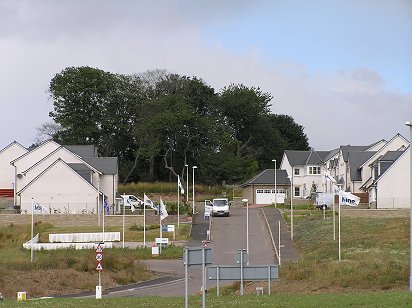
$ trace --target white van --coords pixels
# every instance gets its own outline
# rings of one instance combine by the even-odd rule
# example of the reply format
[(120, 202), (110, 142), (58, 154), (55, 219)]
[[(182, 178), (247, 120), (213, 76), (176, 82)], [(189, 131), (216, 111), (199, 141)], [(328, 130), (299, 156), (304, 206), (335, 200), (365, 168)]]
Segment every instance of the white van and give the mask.
[(224, 216), (229, 217), (229, 208), (230, 208), (228, 199), (226, 198), (216, 198), (212, 200), (212, 208), (211, 215), (214, 216)]

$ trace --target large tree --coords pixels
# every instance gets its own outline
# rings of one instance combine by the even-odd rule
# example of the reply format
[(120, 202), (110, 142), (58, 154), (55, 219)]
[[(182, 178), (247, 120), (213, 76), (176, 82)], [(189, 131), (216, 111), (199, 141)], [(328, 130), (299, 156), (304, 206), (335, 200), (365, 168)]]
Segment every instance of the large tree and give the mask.
[(49, 90), (54, 107), (50, 115), (56, 126), (48, 124), (41, 128), (42, 132), (53, 136), (56, 141), (65, 144), (96, 144), (103, 156), (119, 156), (119, 174), (122, 181), (137, 181), (174, 180), (179, 174), (184, 182), (185, 164), (198, 165), (198, 179), (202, 182), (211, 184), (230, 183), (239, 183), (262, 169), (273, 166), (272, 159), (280, 160), (285, 149), (304, 150), (308, 148), (307, 138), (303, 131), (303, 127), (295, 123), (292, 117), (288, 116), (271, 114), (269, 109), (272, 96), (258, 88), (232, 84), (218, 93), (201, 79), (171, 74), (164, 70), (154, 70), (130, 76), (110, 73), (96, 68), (84, 67), (69, 67), (59, 73), (51, 80)]
[(109, 156), (127, 157), (128, 153), (134, 150), (134, 140), (130, 130), (136, 123), (136, 119), (142, 100), (142, 96), (139, 86), (139, 80), (134, 78), (110, 73), (99, 69), (87, 67), (68, 67), (51, 80), (49, 88), (50, 95), (55, 109), (48, 115), (62, 128), (53, 136), (57, 141), (67, 144), (93, 144), (97, 145), (102, 155)]

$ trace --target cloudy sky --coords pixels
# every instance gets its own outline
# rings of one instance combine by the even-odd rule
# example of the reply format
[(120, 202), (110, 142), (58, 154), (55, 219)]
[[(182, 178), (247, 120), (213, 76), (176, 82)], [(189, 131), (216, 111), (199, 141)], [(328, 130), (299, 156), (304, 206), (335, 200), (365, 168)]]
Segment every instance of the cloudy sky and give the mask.
[(170, 72), (201, 78), (217, 91), (233, 82), (257, 87), (272, 94), (272, 113), (289, 114), (303, 127), (309, 139), (310, 146), (318, 150), (330, 150), (343, 144), (366, 145), (381, 139), (389, 139), (398, 132), (408, 138), (408, 130), (403, 123), (412, 119), (412, 1), (406, 0), (311, 0), (265, 1), (225, 0), (135, 0), (100, 1), (86, 0), (0, 0), (0, 149), (15, 140), (26, 146), (32, 145), (38, 127), (51, 119), (47, 116), (53, 106), (46, 91), (53, 76), (69, 66), (91, 66), (115, 73), (139, 73), (152, 69), (165, 69)]

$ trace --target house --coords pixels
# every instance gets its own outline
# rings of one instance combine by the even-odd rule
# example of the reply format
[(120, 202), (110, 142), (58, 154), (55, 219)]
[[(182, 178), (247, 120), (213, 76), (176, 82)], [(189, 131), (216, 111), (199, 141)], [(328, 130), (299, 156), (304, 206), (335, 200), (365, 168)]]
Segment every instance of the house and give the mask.
[(283, 155), (280, 168), (286, 170), (292, 184), (293, 194), (293, 198), (305, 198), (309, 196), (313, 190), (320, 192), (326, 192), (330, 191), (324, 177), (324, 175), (327, 170), (328, 162), (336, 160), (337, 154), (337, 150), (327, 151), (317, 151), (313, 150), (307, 151), (300, 151), (286, 150)]
[(410, 208), (410, 191), (411, 187), (410, 170), (410, 145), (407, 149), (398, 151), (389, 151), (372, 164), (373, 173), (369, 184), (365, 185), (364, 188), (369, 194), (369, 200), (370, 208), (384, 209), (393, 208)]
[(23, 155), (29, 151), (18, 142), (14, 141), (0, 151), (0, 196), (7, 197), (14, 197), (14, 185), (16, 181), (13, 166), (11, 166), (9, 162)]
[[(250, 204), (271, 204), (276, 202), (279, 203), (284, 203), (284, 199), (288, 194), (290, 187), (290, 181), (287, 174), (286, 170), (282, 170), (276, 169), (276, 174), (274, 169), (266, 169), (251, 179), (239, 186), (243, 189), (243, 196), (248, 199)], [(275, 200), (275, 174), (276, 176), (276, 188), (277, 194)]]
[[(114, 207), (116, 200), (116, 194), (118, 187), (118, 162), (116, 157), (98, 157), (96, 147), (92, 145), (77, 145), (63, 146), (50, 140), (29, 151), (26, 151), (20, 155), (8, 161), (9, 165), (13, 170), (15, 205), (25, 211), (31, 210), (31, 199), (57, 212), (76, 213), (92, 212), (96, 213), (101, 211), (102, 204)], [(98, 199), (100, 207), (97, 209)], [(6, 164), (7, 158), (2, 162)]]
[(373, 155), (362, 163), (358, 168), (361, 172), (362, 184), (359, 188), (359, 190), (364, 190), (370, 184), (372, 180), (373, 170), (373, 165), (380, 159), (389, 151), (395, 151), (404, 150), (409, 144), (408, 140), (399, 134), (397, 134), (387, 142), (379, 150), (375, 151)]
[(31, 213), (32, 201), (41, 204), (50, 214), (55, 213), (75, 214), (88, 213), (96, 213), (98, 189), (83, 177), (60, 158), (59, 158), (45, 169), (26, 185), (17, 193), (22, 213)]

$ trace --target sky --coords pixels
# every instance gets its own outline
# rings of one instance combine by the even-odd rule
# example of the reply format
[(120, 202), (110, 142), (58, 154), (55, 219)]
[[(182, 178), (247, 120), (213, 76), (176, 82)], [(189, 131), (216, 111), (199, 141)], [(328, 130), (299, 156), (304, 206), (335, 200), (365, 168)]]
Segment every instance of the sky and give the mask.
[(47, 114), (54, 109), (47, 90), (51, 79), (68, 66), (90, 66), (114, 73), (133, 74), (155, 69), (164, 69), (172, 73), (200, 78), (217, 91), (231, 84), (243, 84), (250, 87), (257, 87), (272, 95), (271, 113), (291, 115), (298, 124), (303, 126), (311, 147), (317, 150), (331, 150), (343, 145), (368, 145), (382, 139), (390, 140), (397, 132), (409, 139), (409, 130), (403, 123), (412, 119), (412, 1), (408, 0), (274, 0), (270, 1), (222, 0), (116, 0), (110, 1), (98, 0), (0, 0), (0, 149), (15, 141), (27, 147), (35, 141), (37, 129), (43, 124), (52, 120)]

